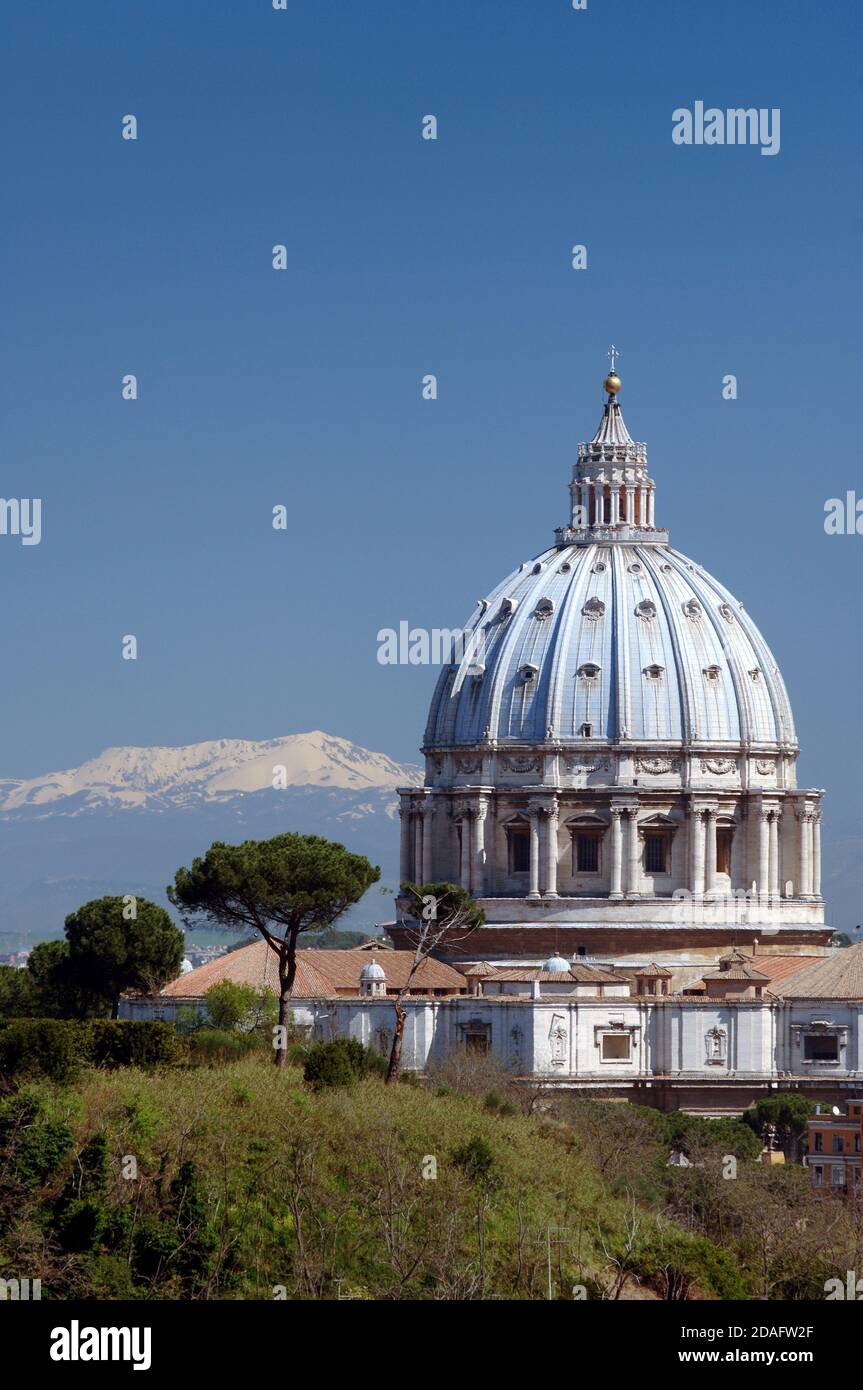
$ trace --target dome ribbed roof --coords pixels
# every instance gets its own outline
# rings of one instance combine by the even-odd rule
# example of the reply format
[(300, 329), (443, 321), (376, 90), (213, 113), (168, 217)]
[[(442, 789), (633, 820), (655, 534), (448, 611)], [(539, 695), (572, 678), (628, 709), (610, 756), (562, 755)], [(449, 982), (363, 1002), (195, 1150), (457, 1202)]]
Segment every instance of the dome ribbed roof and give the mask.
[(580, 544), (549, 549), (511, 574), (480, 603), (468, 625), (469, 640), (463, 658), (442, 670), (432, 702), (425, 737), (426, 747), (477, 744), (486, 740), (529, 743), (583, 738), (680, 743), (686, 741), (795, 746), (793, 717), (782, 677), (762, 634), (737, 600), (705, 570), (666, 545), (617, 543)]

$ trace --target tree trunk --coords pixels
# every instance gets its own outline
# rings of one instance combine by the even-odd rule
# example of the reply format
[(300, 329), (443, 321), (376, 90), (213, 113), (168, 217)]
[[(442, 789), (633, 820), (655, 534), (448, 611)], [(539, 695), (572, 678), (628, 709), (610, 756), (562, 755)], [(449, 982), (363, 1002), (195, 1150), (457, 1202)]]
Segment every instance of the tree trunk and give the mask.
[(398, 1079), (401, 1065), (401, 1058), (403, 1037), (406, 1019), (406, 1011), (399, 997), (394, 1003), (396, 1018), (396, 1025), (391, 1050), (388, 1069), (386, 1077), (386, 1085)]
[(279, 1007), (278, 1011), (279, 1045), (275, 1052), (274, 1063), (279, 1068), (284, 1068), (287, 1060), (287, 1038), (291, 996), (296, 973), (296, 953), (297, 931), (292, 929), (285, 939), (279, 952)]

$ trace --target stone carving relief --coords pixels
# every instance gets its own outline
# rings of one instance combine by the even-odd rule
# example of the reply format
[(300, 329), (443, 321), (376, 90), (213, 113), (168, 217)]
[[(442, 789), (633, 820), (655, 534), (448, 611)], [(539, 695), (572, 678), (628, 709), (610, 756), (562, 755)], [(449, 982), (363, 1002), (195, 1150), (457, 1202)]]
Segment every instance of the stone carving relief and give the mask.
[(482, 758), (477, 758), (461, 757), (456, 759), (456, 767), (458, 772), (467, 774), (477, 772), (482, 770)]
[(538, 757), (503, 757), (502, 762), (502, 767), (504, 771), (522, 774), (532, 772), (540, 772), (542, 767), (542, 759)]
[(726, 775), (736, 770), (736, 762), (732, 759), (710, 759), (706, 758), (701, 760), (701, 771), (707, 773), (719, 776)]
[(769, 760), (758, 759), (760, 760), (756, 760), (756, 771), (762, 775), (770, 775), (774, 770), (774, 764)]
[(678, 772), (680, 768), (680, 759), (675, 757), (666, 758), (656, 757), (635, 759), (635, 768), (637, 772), (641, 772), (651, 775), (661, 775)]
[(710, 1065), (727, 1065), (727, 1035), (724, 1029), (714, 1026), (705, 1033), (705, 1060)]
[(549, 1039), (552, 1065), (564, 1067), (567, 1059), (567, 1040), (568, 1036), (563, 1015), (554, 1014), (552, 1018), (549, 1034)]
[(564, 757), (563, 762), (564, 770), (569, 773), (581, 772), (588, 773), (607, 770), (609, 766), (609, 761), (606, 757), (590, 761), (583, 760), (576, 757)]

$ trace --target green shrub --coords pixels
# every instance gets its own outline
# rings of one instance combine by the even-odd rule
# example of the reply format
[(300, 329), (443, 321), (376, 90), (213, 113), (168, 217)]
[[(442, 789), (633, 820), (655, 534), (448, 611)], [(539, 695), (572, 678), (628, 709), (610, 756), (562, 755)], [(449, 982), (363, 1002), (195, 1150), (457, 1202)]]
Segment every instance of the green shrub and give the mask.
[(308, 1049), (304, 1069), (304, 1080), (315, 1090), (350, 1086), (363, 1077), (369, 1075), (386, 1075), (387, 1061), (376, 1051), (366, 1048), (358, 1040), (341, 1038), (330, 1042), (316, 1044)]
[(237, 983), (228, 979), (224, 979), (211, 986), (205, 993), (204, 998), (209, 1024), (215, 1029), (230, 1030), (243, 1026), (249, 1027), (253, 1022), (258, 1001), (256, 991), (252, 986)]
[(8, 1022), (0, 1031), (0, 1072), (8, 1077), (44, 1077), (60, 1084), (67, 1084), (75, 1080), (83, 1064), (109, 1068), (132, 1065), (143, 1067), (176, 1065), (185, 1055), (185, 1048), (170, 1024), (157, 1021), (133, 1021), (34, 1019), (21, 1019)]
[(471, 1181), (488, 1183), (492, 1176), (494, 1165), (494, 1154), (487, 1140), (478, 1135), (453, 1151), (452, 1160), (455, 1165), (462, 1169)]
[(175, 1065), (184, 1059), (186, 1052), (184, 1044), (177, 1036), (171, 1024), (157, 1020), (134, 1021), (93, 1020), (87, 1025), (79, 1025), (90, 1029), (90, 1059), (95, 1066), (111, 1067), (132, 1065), (144, 1068)]
[(89, 1025), (71, 1021), (50, 1019), (19, 1019), (8, 1023), (0, 1032), (0, 1073), (8, 1077), (44, 1077), (65, 1085), (75, 1079), (89, 1051), (87, 1029)]
[(26, 1187), (38, 1186), (56, 1171), (72, 1147), (73, 1135), (67, 1124), (49, 1117), (44, 1099), (26, 1089), (0, 1103), (0, 1181), (18, 1183)]

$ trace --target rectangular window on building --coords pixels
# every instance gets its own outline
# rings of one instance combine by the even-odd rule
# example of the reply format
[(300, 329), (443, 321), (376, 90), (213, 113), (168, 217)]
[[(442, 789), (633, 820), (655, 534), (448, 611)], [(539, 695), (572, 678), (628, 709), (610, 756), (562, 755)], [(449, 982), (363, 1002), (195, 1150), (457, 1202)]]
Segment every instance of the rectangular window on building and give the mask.
[(832, 1141), (832, 1152), (835, 1154), (844, 1154), (844, 1138), (841, 1136), (833, 1136)]
[(670, 843), (669, 837), (663, 834), (649, 833), (645, 837), (645, 872), (655, 874), (663, 874), (667, 872), (667, 860)]
[(730, 875), (731, 871), (731, 857), (732, 837), (733, 833), (731, 828), (719, 826), (716, 831), (716, 868), (718, 873)]
[(468, 1054), (480, 1056), (488, 1056), (490, 1040), (487, 1030), (469, 1029), (465, 1033), (465, 1049)]
[(528, 829), (519, 827), (509, 830), (508, 837), (510, 866), (508, 871), (512, 874), (525, 873), (529, 872), (530, 864), (530, 833)]
[(823, 1166), (817, 1165), (812, 1168), (812, 1185), (818, 1187), (823, 1185)]
[(814, 1135), (814, 1152), (823, 1153), (823, 1132), (817, 1130)]
[(603, 1061), (617, 1060), (626, 1061), (630, 1060), (631, 1042), (629, 1034), (620, 1033), (602, 1035), (602, 1049), (601, 1053)]
[(804, 1035), (803, 1046), (804, 1060), (808, 1062), (837, 1062), (839, 1058), (839, 1044), (837, 1035), (815, 1033)]
[(831, 1171), (831, 1185), (834, 1187), (841, 1187), (845, 1186), (845, 1170), (843, 1165), (833, 1165)]
[(599, 835), (595, 832), (578, 832), (575, 836), (575, 873), (599, 873), (599, 850), (600, 844)]
[(854, 1138), (854, 1149), (855, 1153), (861, 1153), (861, 1135), (857, 1134)]

